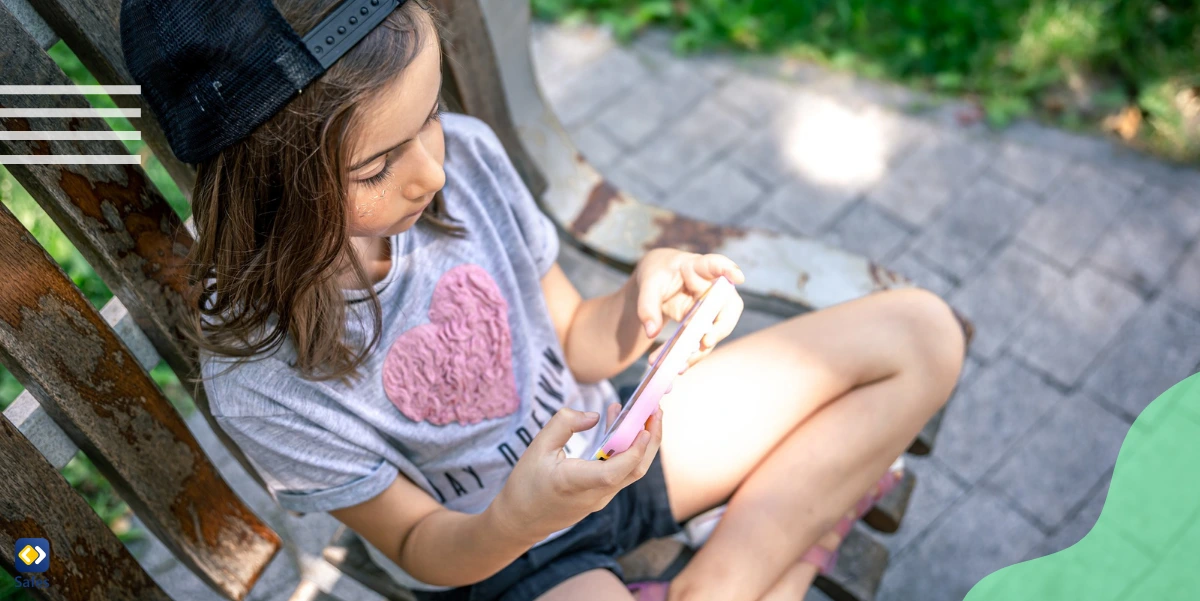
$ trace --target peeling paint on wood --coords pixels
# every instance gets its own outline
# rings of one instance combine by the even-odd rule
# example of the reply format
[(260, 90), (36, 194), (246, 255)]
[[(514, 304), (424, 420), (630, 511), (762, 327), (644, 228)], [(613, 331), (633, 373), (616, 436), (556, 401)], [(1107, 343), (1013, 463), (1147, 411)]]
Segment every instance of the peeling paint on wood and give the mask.
[(49, 588), (39, 591), (38, 598), (59, 601), (121, 601), (128, 600), (171, 601), (82, 498), (5, 417), (0, 416), (0, 562), (7, 571), (13, 571), (15, 539), (28, 537), (45, 538), (50, 542), (51, 563), (45, 577), (52, 583)]
[(246, 595), (281, 544), (279, 538), (249, 510), (226, 484), (178, 414), (97, 311), (5, 207), (0, 207), (0, 263), (8, 267), (8, 281), (0, 290), (0, 359), (38, 399), (48, 414), (93, 461), (122, 497), (175, 555), (202, 578), (234, 600)]

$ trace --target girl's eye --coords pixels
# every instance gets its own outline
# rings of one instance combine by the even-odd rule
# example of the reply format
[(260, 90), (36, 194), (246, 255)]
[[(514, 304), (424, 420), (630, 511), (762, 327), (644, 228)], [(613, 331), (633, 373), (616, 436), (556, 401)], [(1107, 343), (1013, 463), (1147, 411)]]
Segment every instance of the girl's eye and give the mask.
[[(367, 187), (376, 187), (384, 183), (392, 175), (392, 167), (391, 162), (386, 162), (383, 170), (378, 174), (358, 181)], [(440, 121), (442, 113), (442, 109), (439, 102), (439, 104), (427, 119), (423, 126), (423, 128), (428, 126), (436, 121)]]
[(385, 164), (384, 169), (379, 174), (359, 181), (369, 187), (377, 187), (386, 181), (390, 176), (392, 172), (391, 162)]

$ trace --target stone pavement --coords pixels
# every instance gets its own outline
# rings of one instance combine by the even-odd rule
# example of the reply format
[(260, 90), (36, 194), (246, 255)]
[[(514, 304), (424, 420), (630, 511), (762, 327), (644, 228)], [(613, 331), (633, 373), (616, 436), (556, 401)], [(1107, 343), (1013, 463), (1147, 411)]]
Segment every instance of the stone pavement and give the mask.
[[(893, 555), (880, 600), (960, 600), (975, 582), (998, 568), (1066, 548), (1086, 534), (1098, 517), (1121, 442), (1136, 415), (1159, 394), (1200, 367), (1200, 172), (1170, 166), (1093, 137), (1077, 135), (1027, 122), (998, 133), (970, 120), (970, 107), (957, 103), (940, 104), (895, 86), (877, 84), (782, 59), (708, 55), (683, 59), (673, 56), (665, 32), (649, 32), (629, 47), (617, 44), (601, 29), (540, 24), (535, 29), (535, 62), (544, 92), (584, 155), (618, 187), (648, 202), (707, 220), (817, 237), (867, 256), (942, 295), (975, 322), (978, 335), (932, 456), (909, 460), (919, 482), (901, 531), (880, 537)], [(748, 314), (743, 332), (772, 322), (771, 316)]]
[[(655, 31), (622, 48), (600, 30), (538, 25), (533, 43), (542, 88), (585, 156), (618, 186), (646, 201), (711, 221), (762, 227), (825, 239), (899, 271), (943, 296), (975, 322), (978, 331), (958, 390), (947, 411), (934, 454), (909, 460), (919, 482), (901, 531), (880, 537), (893, 554), (880, 601), (958, 600), (983, 576), (1003, 566), (1059, 550), (1079, 540), (1098, 518), (1121, 441), (1137, 413), (1159, 393), (1200, 368), (1200, 172), (1169, 167), (1099, 140), (1022, 122), (999, 134), (962, 121), (963, 105), (931, 103), (912, 92), (773, 58), (746, 59), (715, 55), (683, 59), (672, 57), (666, 35)], [(248, 599), (284, 601), (337, 525), (327, 514), (294, 517), (279, 509), (226, 454), (197, 415), (188, 421), (237, 492), (276, 529), (288, 531), (297, 544), (277, 557)], [(156, 579), (177, 600), (219, 599), (151, 538), (133, 548)], [(565, 246), (560, 261), (586, 295), (604, 292), (622, 281)], [(743, 334), (778, 320), (771, 315), (747, 313), (734, 334)], [(342, 599), (378, 599), (344, 578), (334, 591)]]

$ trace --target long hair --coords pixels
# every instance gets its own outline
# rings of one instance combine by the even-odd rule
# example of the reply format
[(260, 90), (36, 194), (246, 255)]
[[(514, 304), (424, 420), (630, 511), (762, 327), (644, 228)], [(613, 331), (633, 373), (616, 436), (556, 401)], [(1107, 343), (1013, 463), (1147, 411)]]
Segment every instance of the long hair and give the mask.
[[(441, 24), (426, 2), (406, 2), (250, 136), (197, 166), (197, 179), (193, 196), (193, 214), (197, 235), (189, 256), (192, 295), (187, 305), (193, 310), (185, 334), (202, 350), (241, 361), (274, 351), (290, 337), (297, 354), (294, 366), (307, 380), (351, 379), (381, 337), (381, 307), (367, 273), (352, 250), (348, 227), (348, 167), (354, 136), (365, 125), (360, 107), (409, 65), (426, 42), (440, 43)], [(360, 286), (368, 291), (371, 325), (369, 341), (347, 341), (347, 306), (336, 276), (348, 260)], [(301, 36), (314, 27), (338, 4), (338, 0), (273, 0), (282, 15)], [(448, 216), (440, 190), (420, 220), (451, 235), (463, 234)]]

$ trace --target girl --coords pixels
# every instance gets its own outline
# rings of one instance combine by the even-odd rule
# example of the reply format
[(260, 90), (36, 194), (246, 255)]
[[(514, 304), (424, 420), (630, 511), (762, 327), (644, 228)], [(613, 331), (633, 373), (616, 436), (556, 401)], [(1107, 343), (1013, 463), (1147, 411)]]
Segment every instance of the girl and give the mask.
[[(606, 462), (582, 461), (619, 405), (608, 380), (645, 352), (668, 318), (678, 320), (714, 278), (745, 279), (727, 257), (658, 249), (647, 253), (620, 291), (584, 301), (556, 263), (559, 238), (519, 178), (493, 131), (476, 118), (443, 112), (438, 21), (423, 4), (408, 1), (260, 128), (199, 165), (194, 200), (195, 326), (212, 411), (221, 425), (254, 463), (283, 507), (300, 512), (328, 512), (364, 538), (375, 561), (424, 599), (585, 600), (631, 599), (615, 558), (644, 540), (680, 532), (681, 523), (727, 501), (727, 510), (704, 547), (670, 584), (633, 586), (640, 599), (800, 599), (856, 517), (895, 480), (886, 470), (949, 395), (959, 373), (965, 345), (953, 312), (934, 295), (915, 289), (885, 292), (792, 319), (712, 350), (734, 327), (743, 307), (740, 298), (725, 305), (692, 364), (630, 450)], [(282, 16), (302, 34), (337, 4), (334, 0), (274, 0)]]

